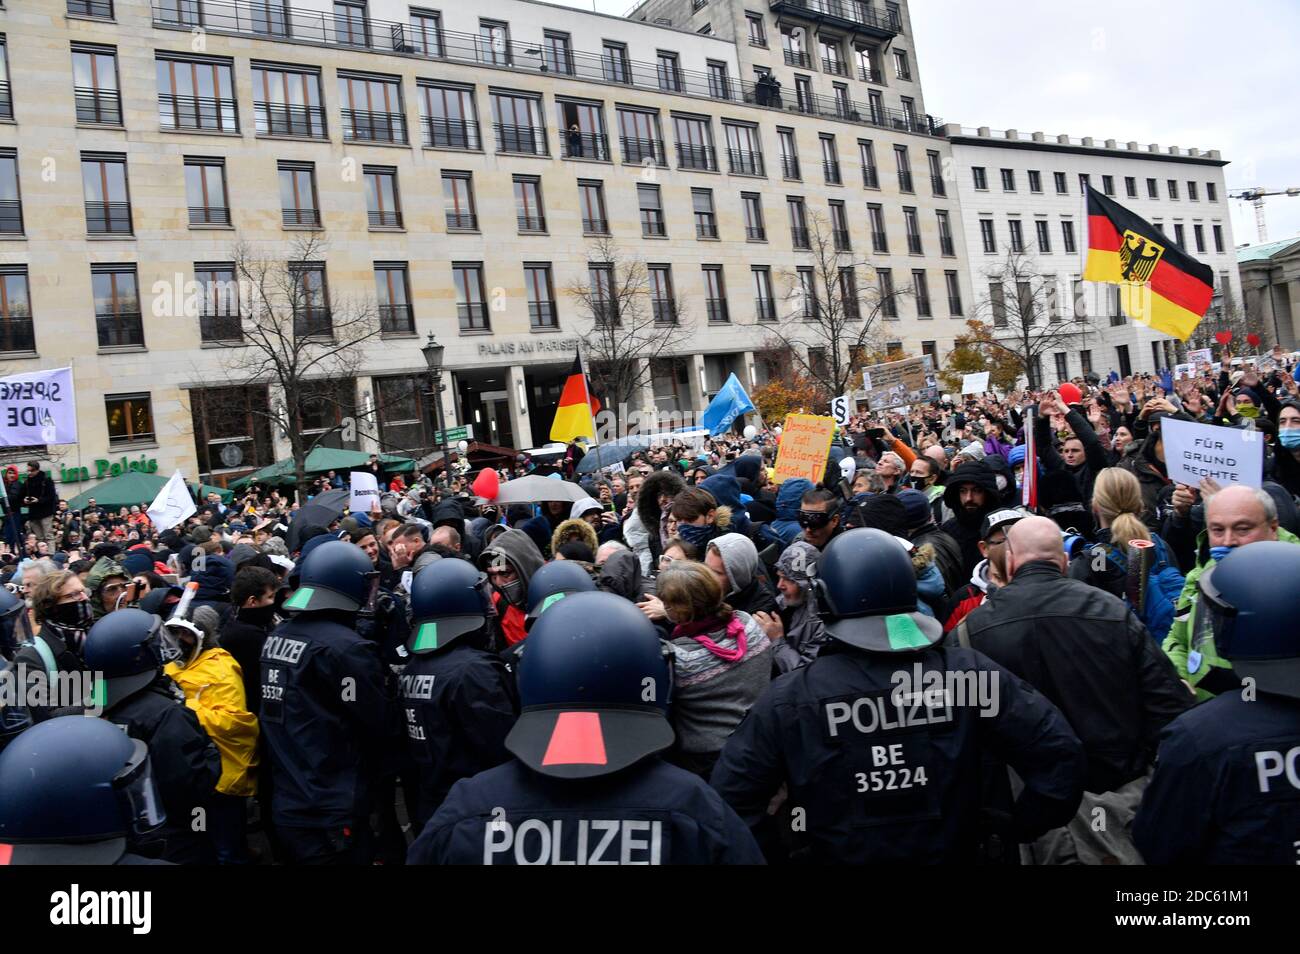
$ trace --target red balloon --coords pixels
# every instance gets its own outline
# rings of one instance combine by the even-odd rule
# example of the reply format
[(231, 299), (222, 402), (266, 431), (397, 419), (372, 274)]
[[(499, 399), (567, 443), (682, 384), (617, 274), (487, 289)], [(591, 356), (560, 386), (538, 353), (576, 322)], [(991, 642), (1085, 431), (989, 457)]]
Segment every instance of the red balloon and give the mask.
[(1261, 339), (1259, 335), (1252, 333), (1247, 335), (1247, 341), (1251, 347), (1258, 347), (1261, 342)]
[(1232, 341), (1233, 333), (1229, 331), (1224, 331), (1216, 333), (1215, 338), (1217, 342), (1224, 346), (1226, 346)]
[(472, 483), (472, 489), (478, 496), (487, 500), (493, 500), (499, 495), (500, 483), (498, 475), (495, 469), (489, 467), (482, 470)]
[(1071, 405), (1080, 403), (1082, 399), (1082, 395), (1080, 389), (1074, 384), (1068, 382), (1060, 385), (1058, 392), (1063, 402), (1067, 405)]

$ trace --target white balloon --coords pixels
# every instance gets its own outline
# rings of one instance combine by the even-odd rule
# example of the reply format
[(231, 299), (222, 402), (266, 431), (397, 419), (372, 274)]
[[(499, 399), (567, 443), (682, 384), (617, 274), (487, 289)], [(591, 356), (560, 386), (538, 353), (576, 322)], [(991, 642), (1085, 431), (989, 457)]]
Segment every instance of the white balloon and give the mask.
[(783, 427), (778, 425), (774, 429), (774, 433), (779, 437), (783, 432)]
[(458, 442), (457, 447), (459, 452), (463, 453), (467, 452), (469, 446), (467, 441), (462, 440)]
[(746, 426), (744, 429), (743, 434), (746, 439), (752, 440), (757, 434), (757, 430), (756, 426), (751, 424)]

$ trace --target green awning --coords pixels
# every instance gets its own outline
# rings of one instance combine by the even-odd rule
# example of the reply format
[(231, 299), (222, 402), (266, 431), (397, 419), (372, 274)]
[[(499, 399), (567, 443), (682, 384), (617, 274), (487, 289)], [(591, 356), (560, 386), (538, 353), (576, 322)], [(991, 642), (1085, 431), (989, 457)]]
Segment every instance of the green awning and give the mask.
[[(325, 447), (317, 447), (308, 454), (305, 463), (305, 474), (310, 476), (323, 474), (331, 470), (343, 473), (364, 467), (369, 461), (371, 455), (365, 452)], [(295, 479), (293, 458), (286, 458), (230, 483), (231, 489), (238, 490), (258, 482), (279, 486), (292, 485)], [(380, 454), (379, 458), (384, 469), (389, 472), (406, 473), (414, 471), (415, 463), (414, 459), (393, 454)]]
[[(117, 477), (108, 479), (85, 491), (68, 501), (69, 508), (73, 510), (83, 509), (93, 496), (98, 506), (113, 508), (136, 505), (149, 506), (169, 480), (171, 476), (154, 473), (128, 472)], [(234, 497), (232, 492), (219, 487), (189, 483), (192, 494), (197, 486), (200, 502), (210, 493), (218, 493), (224, 502), (228, 502)]]

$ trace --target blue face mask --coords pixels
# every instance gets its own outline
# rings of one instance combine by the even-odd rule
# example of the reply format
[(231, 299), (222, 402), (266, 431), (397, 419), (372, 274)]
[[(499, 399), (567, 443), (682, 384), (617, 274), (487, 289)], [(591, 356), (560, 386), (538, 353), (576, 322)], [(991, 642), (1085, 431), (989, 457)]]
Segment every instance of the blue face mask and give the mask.
[(710, 525), (697, 526), (689, 524), (679, 523), (676, 530), (678, 536), (684, 541), (693, 545), (698, 549), (702, 549), (716, 533), (715, 528)]
[(1235, 548), (1226, 546), (1216, 546), (1209, 549), (1210, 558), (1217, 563), (1223, 559), (1232, 552)]
[(1281, 429), (1278, 433), (1279, 442), (1285, 448), (1292, 450), (1300, 449), (1300, 428), (1290, 428), (1286, 429)]

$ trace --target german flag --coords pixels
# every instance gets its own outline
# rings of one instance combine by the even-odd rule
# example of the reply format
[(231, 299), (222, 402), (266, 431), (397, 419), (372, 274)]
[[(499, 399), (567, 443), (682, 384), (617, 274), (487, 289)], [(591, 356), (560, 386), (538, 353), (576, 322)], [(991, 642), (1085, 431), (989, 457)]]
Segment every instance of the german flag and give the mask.
[(1210, 307), (1213, 295), (1213, 272), (1210, 267), (1191, 258), (1155, 227), (1119, 204), (1089, 188), (1087, 192), (1088, 244), (1084, 280), (1122, 286), (1121, 303), (1127, 316), (1156, 330), (1186, 342)]
[(580, 354), (576, 354), (573, 367), (564, 385), (550, 432), (550, 439), (557, 442), (568, 443), (581, 436), (595, 438), (594, 415), (602, 409), (599, 400), (591, 394), (581, 362)]

